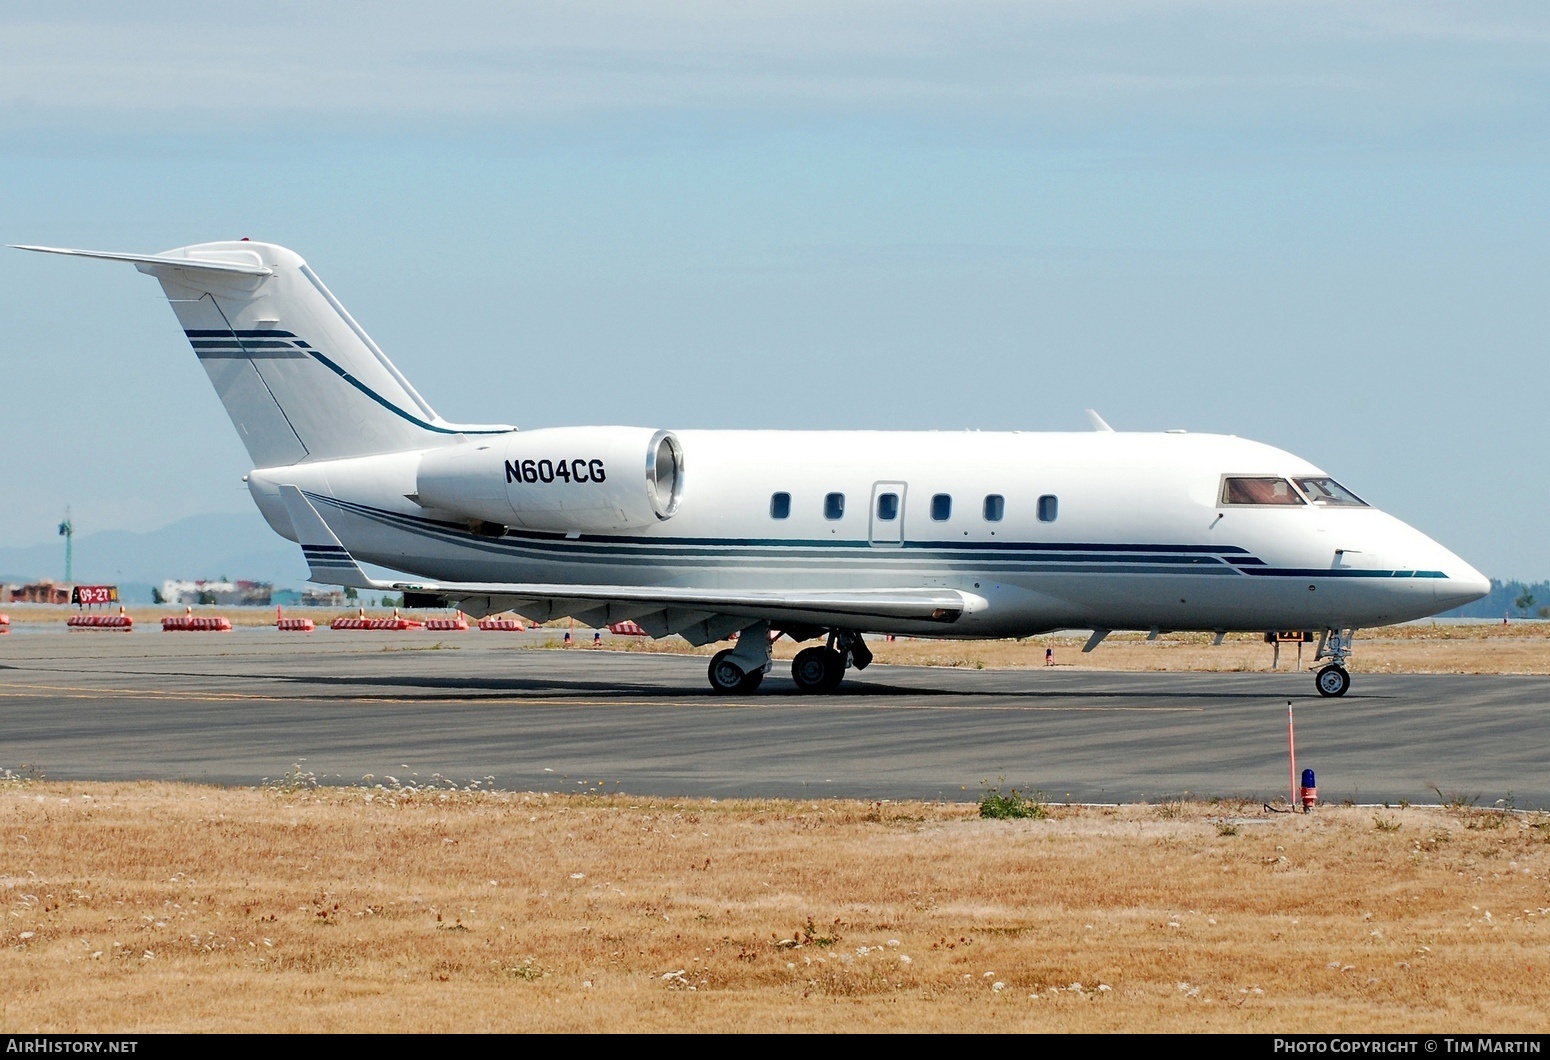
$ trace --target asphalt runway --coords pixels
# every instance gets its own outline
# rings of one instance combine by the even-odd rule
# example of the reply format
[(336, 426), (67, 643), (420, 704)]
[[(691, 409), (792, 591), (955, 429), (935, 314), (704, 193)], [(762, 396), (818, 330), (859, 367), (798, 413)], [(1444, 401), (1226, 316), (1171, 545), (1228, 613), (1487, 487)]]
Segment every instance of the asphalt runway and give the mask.
[(0, 636), (0, 768), (36, 770), (58, 780), (152, 779), (246, 785), (277, 780), (297, 763), (324, 782), (474, 780), (513, 790), (600, 790), (662, 796), (976, 799), (988, 783), (1040, 791), (1058, 801), (1109, 802), (1220, 795), (1264, 799), (1288, 793), (1287, 701), (1295, 706), (1299, 764), (1316, 769), (1322, 801), (1431, 803), (1456, 793), (1488, 805), (1510, 796), (1519, 808), (1550, 807), (1550, 677), (1355, 675), (1352, 692), (1339, 701), (1316, 697), (1309, 674), (1173, 674), (1072, 670), (975, 671), (878, 665), (849, 675), (837, 696), (800, 696), (780, 661), (754, 697), (721, 697), (707, 687), (704, 658), (588, 650), (535, 650), (525, 635), (333, 632), (283, 635), (269, 628), (210, 634), (28, 632)]

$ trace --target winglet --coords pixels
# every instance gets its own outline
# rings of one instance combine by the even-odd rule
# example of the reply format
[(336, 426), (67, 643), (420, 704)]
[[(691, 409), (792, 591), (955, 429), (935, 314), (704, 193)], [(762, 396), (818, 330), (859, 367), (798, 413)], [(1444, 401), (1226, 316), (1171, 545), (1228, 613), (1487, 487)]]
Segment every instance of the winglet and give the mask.
[(297, 486), (282, 483), (278, 488), (310, 570), (310, 580), (318, 583), (370, 589), (391, 589), (395, 584), (369, 578)]
[(1084, 411), (1093, 429), (1098, 432), (1114, 433), (1114, 429), (1093, 409), (1089, 408)]

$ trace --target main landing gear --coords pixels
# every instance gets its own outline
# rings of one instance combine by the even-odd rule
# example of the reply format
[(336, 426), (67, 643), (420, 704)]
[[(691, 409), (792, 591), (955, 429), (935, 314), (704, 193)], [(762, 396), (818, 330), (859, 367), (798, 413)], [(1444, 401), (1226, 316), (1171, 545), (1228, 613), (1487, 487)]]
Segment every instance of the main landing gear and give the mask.
[(1321, 636), (1314, 662), (1327, 658), (1331, 662), (1316, 672), (1315, 682), (1318, 693), (1325, 697), (1339, 697), (1344, 695), (1350, 687), (1351, 679), (1345, 665), (1352, 648), (1355, 629), (1326, 629)]
[[(847, 631), (831, 631), (824, 645), (807, 648), (797, 654), (792, 665), (792, 677), (799, 690), (805, 693), (829, 693), (836, 690), (848, 668), (864, 669), (874, 659), (860, 634)], [(736, 647), (717, 652), (709, 664), (708, 677), (711, 687), (721, 693), (749, 694), (758, 689), (772, 664), (769, 622), (760, 622), (741, 631)], [(818, 634), (819, 630), (797, 632), (800, 640)]]
[(860, 634), (843, 631), (834, 631), (829, 634), (826, 645), (807, 648), (798, 653), (792, 662), (792, 678), (803, 693), (829, 693), (837, 690), (847, 668), (852, 665), (857, 669), (863, 669), (871, 663), (873, 657)]
[(770, 624), (766, 621), (757, 623), (741, 631), (737, 644), (734, 648), (722, 650), (714, 655), (709, 665), (708, 678), (713, 689), (725, 693), (751, 694), (761, 685), (765, 674), (771, 668), (771, 649)]

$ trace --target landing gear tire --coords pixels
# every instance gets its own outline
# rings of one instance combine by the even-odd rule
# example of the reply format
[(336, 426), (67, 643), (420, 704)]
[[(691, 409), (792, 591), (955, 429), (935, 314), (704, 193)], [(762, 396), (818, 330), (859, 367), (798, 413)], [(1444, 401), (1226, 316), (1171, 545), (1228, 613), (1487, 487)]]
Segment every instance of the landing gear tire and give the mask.
[(1326, 697), (1339, 697), (1344, 695), (1349, 688), (1351, 681), (1350, 675), (1345, 668), (1337, 664), (1331, 664), (1318, 671), (1315, 680), (1316, 686), (1320, 695)]
[(836, 690), (844, 675), (845, 665), (844, 657), (839, 651), (826, 647), (815, 647), (805, 649), (797, 654), (792, 663), (792, 677), (800, 690), (807, 693), (827, 693)]
[(734, 649), (726, 649), (719, 652), (712, 658), (708, 670), (708, 677), (712, 688), (719, 692), (727, 693), (746, 694), (752, 693), (761, 685), (764, 675), (762, 669), (745, 673), (730, 657)]

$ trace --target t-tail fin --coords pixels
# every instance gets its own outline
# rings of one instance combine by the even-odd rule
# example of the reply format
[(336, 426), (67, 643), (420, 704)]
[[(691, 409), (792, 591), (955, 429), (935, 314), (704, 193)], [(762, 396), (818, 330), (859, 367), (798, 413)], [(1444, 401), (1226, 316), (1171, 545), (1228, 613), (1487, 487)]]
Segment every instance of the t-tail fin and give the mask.
[(200, 244), (149, 256), (28, 246), (23, 249), (131, 262), (158, 280), (257, 468), (283, 466), (306, 461), (375, 454), (436, 446), (457, 436), (511, 431), (506, 425), (461, 425), (444, 422), (428, 405), (297, 254), (277, 245), (245, 241)]

